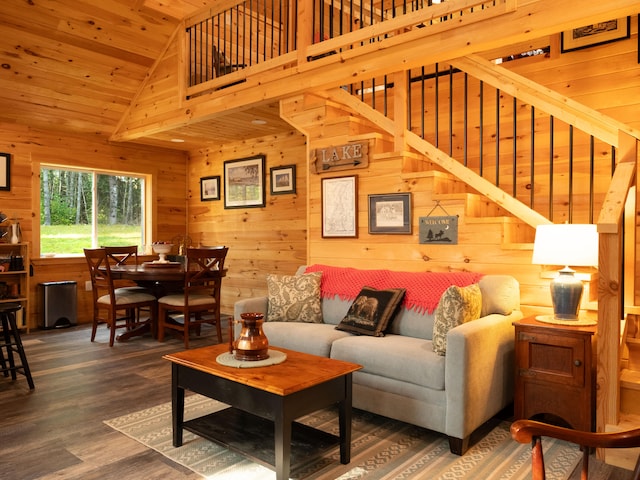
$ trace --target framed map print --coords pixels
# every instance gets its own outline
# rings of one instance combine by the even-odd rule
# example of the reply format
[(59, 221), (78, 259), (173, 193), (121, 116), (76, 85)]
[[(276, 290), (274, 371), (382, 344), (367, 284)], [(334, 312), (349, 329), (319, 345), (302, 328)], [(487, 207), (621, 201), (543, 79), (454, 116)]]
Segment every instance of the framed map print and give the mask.
[(357, 176), (342, 177), (322, 179), (322, 187), (321, 191), (322, 201), (322, 237), (357, 237)]

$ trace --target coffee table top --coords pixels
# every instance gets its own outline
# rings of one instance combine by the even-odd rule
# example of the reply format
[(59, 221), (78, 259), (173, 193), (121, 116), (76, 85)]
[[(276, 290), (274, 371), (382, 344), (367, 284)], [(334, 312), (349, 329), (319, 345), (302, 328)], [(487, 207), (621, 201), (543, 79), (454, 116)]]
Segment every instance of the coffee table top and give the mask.
[(288, 395), (353, 372), (363, 368), (357, 364), (308, 354), (291, 350), (270, 346), (269, 349), (283, 352), (287, 354), (287, 359), (280, 364), (262, 367), (250, 368), (240, 368), (228, 367), (217, 363), (216, 359), (219, 354), (229, 351), (229, 344), (220, 344), (164, 355), (163, 358), (177, 364), (181, 365), (282, 396)]

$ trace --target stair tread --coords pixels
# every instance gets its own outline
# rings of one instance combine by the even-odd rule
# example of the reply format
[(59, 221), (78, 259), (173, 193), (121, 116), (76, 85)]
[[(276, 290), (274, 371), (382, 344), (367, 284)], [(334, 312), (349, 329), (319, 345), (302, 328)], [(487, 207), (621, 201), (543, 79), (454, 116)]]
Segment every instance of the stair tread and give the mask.
[[(470, 216), (466, 217), (466, 221), (470, 223), (497, 223), (495, 222), (505, 223), (524, 224), (526, 223), (516, 217), (508, 216), (499, 216), (492, 216), (476, 217)], [(533, 244), (531, 244), (532, 249)]]
[(419, 155), (411, 152), (399, 151), (391, 151), (389, 152), (382, 152), (374, 154), (373, 157), (377, 159), (394, 158), (399, 158), (397, 157), (406, 158), (411, 158), (418, 159), (423, 158)]
[(416, 172), (406, 173), (402, 173), (401, 176), (402, 179), (424, 178), (435, 177), (439, 177), (447, 179), (457, 180), (455, 176), (447, 172), (442, 171), (438, 170), (429, 170), (427, 171)]
[(628, 369), (623, 369), (621, 373), (620, 382), (621, 387), (636, 390), (640, 390), (640, 371), (636, 371)]
[(636, 428), (640, 428), (640, 415), (636, 414), (622, 413), (620, 416), (620, 421), (617, 426), (620, 430), (624, 430)]

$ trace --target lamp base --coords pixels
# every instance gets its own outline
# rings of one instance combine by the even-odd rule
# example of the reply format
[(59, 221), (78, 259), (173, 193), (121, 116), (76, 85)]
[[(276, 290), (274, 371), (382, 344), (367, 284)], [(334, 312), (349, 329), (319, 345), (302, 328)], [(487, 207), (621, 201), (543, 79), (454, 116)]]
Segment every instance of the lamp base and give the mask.
[(555, 317), (559, 320), (577, 320), (583, 289), (582, 282), (574, 276), (575, 271), (571, 269), (568, 266), (559, 271), (559, 275), (550, 283), (550, 288)]

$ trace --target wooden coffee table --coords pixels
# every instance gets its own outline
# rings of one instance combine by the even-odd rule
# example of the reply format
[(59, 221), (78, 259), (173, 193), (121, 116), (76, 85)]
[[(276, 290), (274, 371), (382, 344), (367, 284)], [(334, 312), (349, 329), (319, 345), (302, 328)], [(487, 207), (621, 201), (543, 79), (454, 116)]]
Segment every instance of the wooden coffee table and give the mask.
[[(310, 455), (323, 453), (339, 444), (341, 464), (347, 464), (350, 460), (351, 436), (352, 373), (363, 367), (356, 364), (279, 348), (269, 347), (287, 354), (287, 359), (281, 364), (252, 368), (237, 368), (224, 366), (216, 362), (217, 355), (228, 351), (228, 345), (221, 344), (169, 354), (162, 357), (172, 362), (172, 406), (173, 446), (182, 446), (183, 428), (240, 453), (275, 470), (277, 480), (288, 480), (291, 467)], [(229, 408), (190, 421), (184, 422), (184, 405), (185, 389), (229, 404)], [(299, 417), (332, 405), (338, 405), (339, 417), (339, 437), (293, 421)]]

